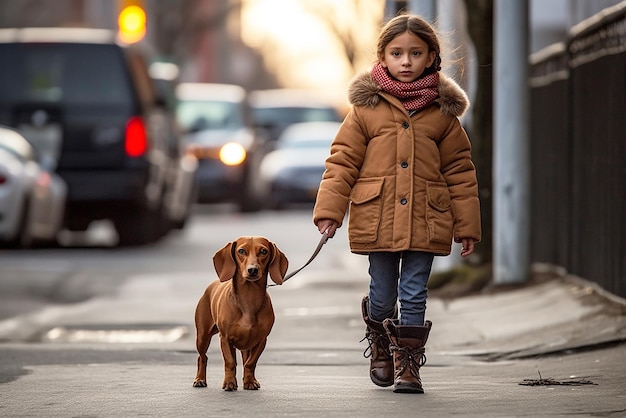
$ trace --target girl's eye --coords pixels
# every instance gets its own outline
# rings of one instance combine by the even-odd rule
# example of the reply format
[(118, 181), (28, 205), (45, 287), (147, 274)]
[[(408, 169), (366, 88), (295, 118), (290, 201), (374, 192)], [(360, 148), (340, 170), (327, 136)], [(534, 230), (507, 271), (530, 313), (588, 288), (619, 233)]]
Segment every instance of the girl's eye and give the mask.
[(392, 54), (391, 55), (395, 57), (397, 57), (401, 54), (398, 52), (394, 51), (390, 53)]
[(417, 51), (414, 51), (413, 54), (414, 56), (418, 56), (421, 55), (421, 52)]

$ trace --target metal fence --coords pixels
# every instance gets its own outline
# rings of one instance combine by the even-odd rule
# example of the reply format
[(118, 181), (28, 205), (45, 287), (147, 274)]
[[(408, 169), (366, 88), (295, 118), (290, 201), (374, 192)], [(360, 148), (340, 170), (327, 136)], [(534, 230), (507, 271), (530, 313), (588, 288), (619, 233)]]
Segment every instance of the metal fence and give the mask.
[(573, 28), (566, 43), (554, 45), (531, 57), (530, 81), (531, 93), (531, 218), (531, 257), (534, 262), (546, 263), (566, 269), (567, 273), (595, 282), (607, 291), (626, 298), (626, 126), (626, 5), (622, 2), (620, 7), (616, 7)]

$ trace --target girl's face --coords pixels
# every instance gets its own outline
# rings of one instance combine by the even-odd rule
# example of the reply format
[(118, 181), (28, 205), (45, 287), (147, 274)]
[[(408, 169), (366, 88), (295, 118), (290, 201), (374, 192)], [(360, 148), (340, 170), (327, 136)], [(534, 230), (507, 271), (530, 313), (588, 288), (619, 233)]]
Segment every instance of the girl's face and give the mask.
[(383, 56), (380, 60), (383, 67), (388, 69), (389, 72), (393, 77), (402, 82), (410, 82), (414, 81), (421, 76), (425, 69), (432, 65), (436, 56), (436, 51), (429, 51), (427, 43), (417, 36), (409, 32), (405, 32), (395, 37), (385, 48)]

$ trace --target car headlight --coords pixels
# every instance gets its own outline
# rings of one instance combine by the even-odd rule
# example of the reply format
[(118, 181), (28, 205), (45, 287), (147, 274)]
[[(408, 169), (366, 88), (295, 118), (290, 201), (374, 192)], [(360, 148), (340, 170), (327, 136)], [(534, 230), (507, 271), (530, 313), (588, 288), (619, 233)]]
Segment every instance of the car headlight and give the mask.
[(222, 146), (219, 153), (219, 157), (222, 162), (226, 165), (233, 166), (241, 164), (246, 158), (246, 152), (245, 148), (241, 145), (237, 143), (230, 142)]

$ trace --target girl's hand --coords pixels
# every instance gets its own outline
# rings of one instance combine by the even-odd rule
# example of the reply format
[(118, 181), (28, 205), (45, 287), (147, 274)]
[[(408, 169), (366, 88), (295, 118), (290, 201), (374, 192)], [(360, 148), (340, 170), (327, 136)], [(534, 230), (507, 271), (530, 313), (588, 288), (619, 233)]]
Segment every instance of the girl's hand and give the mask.
[(328, 232), (328, 237), (332, 239), (338, 226), (338, 224), (336, 221), (328, 219), (322, 219), (317, 222), (318, 231), (323, 234), (324, 230)]
[(474, 250), (474, 246), (475, 242), (473, 239), (469, 238), (464, 238), (460, 240), (462, 245), (461, 255), (462, 257), (466, 257), (472, 254)]

